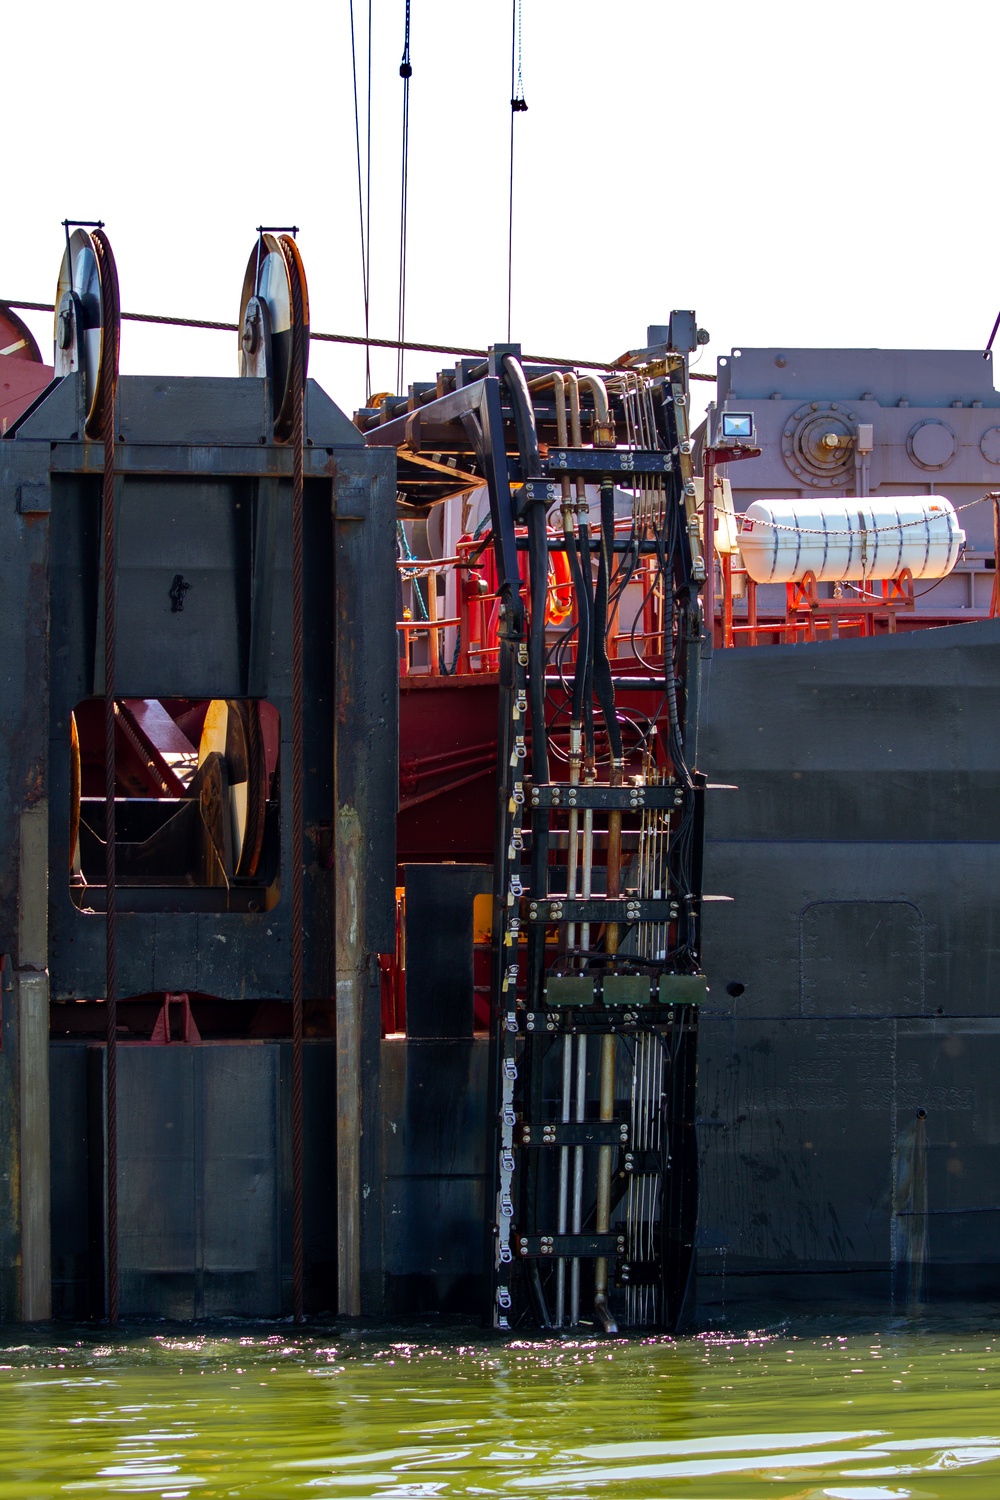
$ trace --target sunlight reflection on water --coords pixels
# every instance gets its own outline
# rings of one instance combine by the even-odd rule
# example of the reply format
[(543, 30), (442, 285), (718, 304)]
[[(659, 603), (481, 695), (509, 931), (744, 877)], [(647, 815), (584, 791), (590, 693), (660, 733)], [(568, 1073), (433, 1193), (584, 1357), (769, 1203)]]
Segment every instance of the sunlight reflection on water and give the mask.
[(321, 1337), (290, 1338), (288, 1330), (139, 1331), (119, 1337), (64, 1331), (59, 1344), (0, 1337), (0, 1500), (38, 1500), (60, 1494), (254, 1500), (331, 1496), (341, 1500), (445, 1500), (451, 1497), (542, 1497), (546, 1500), (759, 1500), (995, 1500), (1000, 1493), (1000, 1408), (997, 1403), (996, 1318), (992, 1307), (973, 1320), (782, 1324), (734, 1337), (714, 1332), (679, 1340), (535, 1340), (406, 1331), (406, 1337), (326, 1330)]

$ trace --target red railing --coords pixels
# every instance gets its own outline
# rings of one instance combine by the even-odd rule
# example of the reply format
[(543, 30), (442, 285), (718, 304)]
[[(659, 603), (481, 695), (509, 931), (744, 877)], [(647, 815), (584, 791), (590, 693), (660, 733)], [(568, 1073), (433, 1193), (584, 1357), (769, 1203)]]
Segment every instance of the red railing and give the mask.
[[(414, 618), (412, 605), (396, 625), (401, 638), (400, 669), (402, 677), (479, 676), (496, 673), (499, 653), (499, 602), (494, 558), (490, 541), (465, 535), (456, 543), (456, 555), (437, 559), (399, 559), (398, 566), (402, 580), (413, 583), (414, 606), (426, 610), (426, 618)], [(629, 585), (632, 597), (626, 610), (620, 597), (614, 605), (609, 632), (609, 656), (623, 663), (639, 659), (658, 664), (663, 660), (664, 599), (655, 556), (639, 558)], [(572, 629), (577, 620), (566, 554), (554, 549), (550, 555), (548, 624), (552, 640)], [(561, 658), (567, 667), (575, 663), (575, 635), (568, 636)], [(446, 661), (449, 630), (457, 630), (451, 665)], [(629, 536), (632, 523), (623, 520), (616, 529), (621, 538)], [(522, 553), (521, 582), (527, 584), (527, 555)], [(445, 578), (443, 612), (438, 581)], [(561, 539), (562, 531), (550, 529), (551, 537)], [(425, 652), (414, 649), (426, 642)], [(449, 600), (454, 600), (453, 612), (449, 612)], [(447, 587), (453, 577), (454, 589)]]

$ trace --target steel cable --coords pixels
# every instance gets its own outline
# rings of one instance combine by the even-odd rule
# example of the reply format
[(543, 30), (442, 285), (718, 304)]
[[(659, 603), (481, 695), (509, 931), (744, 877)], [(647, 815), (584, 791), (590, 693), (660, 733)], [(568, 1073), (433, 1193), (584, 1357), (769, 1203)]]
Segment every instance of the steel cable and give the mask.
[(512, 306), (512, 270), (514, 207), (514, 120), (518, 113), (526, 112), (528, 107), (524, 96), (522, 70), (522, 25), (521, 0), (512, 0), (511, 94), (510, 142), (509, 153), (509, 190), (507, 306), (507, 342), (511, 340)]
[(399, 72), (403, 82), (402, 142), (400, 218), (397, 363), (396, 389), (398, 394), (403, 394), (405, 344), (404, 339), (405, 323), (407, 238), (408, 216), (409, 98), (412, 69), (410, 58), (410, 0), (406, 0), (404, 46)]
[[(487, 358), (488, 351), (481, 348), (404, 340), (321, 332), (310, 330), (310, 341), (400, 350), (411, 352)], [(240, 325), (230, 322), (162, 315), (122, 312), (121, 320), (155, 325), (232, 333), (240, 331)], [(621, 367), (615, 361), (603, 362), (557, 356), (522, 354), (523, 363), (602, 371), (613, 371)], [(54, 310), (53, 304), (19, 300), (1, 300), (5, 306), (15, 310), (50, 312)], [(716, 376), (691, 374), (691, 378), (715, 382)]]
[(296, 260), (286, 255), (291, 291), (293, 331), (292, 364), (293, 398), (292, 557), (292, 1022), (292, 1131), (293, 1243), (292, 1264), (293, 1310), (296, 1323), (304, 1322), (304, 1159), (303, 1136), (303, 1011), (304, 983), (303, 884), (304, 834), (303, 791), (303, 634), (304, 616), (303, 585), (304, 563), (303, 528), (304, 490), (304, 411), (305, 389), (304, 298)]
[[(355, 35), (354, 2), (350, 0), (349, 7), (357, 177), (363, 286), (363, 298), (366, 350), (365, 389), (367, 402), (371, 395), (371, 367), (369, 335), (369, 291), (370, 253), (368, 241), (368, 223), (362, 181), (361, 144), (358, 98), (356, 44)], [(368, 77), (367, 119), (367, 198), (370, 218), (371, 137), (371, 0), (368, 2), (368, 50), (367, 55)]]
[(109, 241), (99, 228), (92, 233), (99, 266), (102, 309), (102, 358), (99, 376), (101, 395), (101, 427), (103, 442), (102, 510), (103, 533), (104, 609), (105, 840), (106, 980), (106, 1085), (107, 1308), (110, 1325), (117, 1325), (119, 1316), (117, 1072), (117, 961), (115, 685), (116, 657), (116, 591), (115, 426), (119, 344), (119, 304), (117, 272)]

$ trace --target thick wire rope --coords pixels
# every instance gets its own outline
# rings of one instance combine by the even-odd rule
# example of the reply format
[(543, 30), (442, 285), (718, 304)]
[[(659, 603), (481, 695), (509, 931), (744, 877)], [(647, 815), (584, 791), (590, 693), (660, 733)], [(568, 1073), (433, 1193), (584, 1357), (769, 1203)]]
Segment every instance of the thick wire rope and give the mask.
[(365, 259), (365, 277), (368, 299), (365, 310), (366, 366), (366, 400), (371, 394), (370, 360), (371, 354), (369, 308), (371, 281), (371, 194), (372, 172), (371, 136), (372, 122), (372, 0), (368, 0), (367, 15), (367, 78), (366, 101), (366, 203), (365, 210), (366, 232)]
[(367, 127), (367, 205), (369, 213), (367, 218), (362, 182), (361, 140), (358, 93), (354, 0), (349, 0), (353, 95), (359, 217), (361, 249), (365, 338), (365, 380), (366, 404), (371, 394), (371, 346), (368, 340), (370, 332), (370, 253), (369, 244), (371, 168), (370, 159), (371, 116), (371, 4), (369, 0), (368, 13), (368, 94)]
[(402, 143), (399, 256), (398, 331), (396, 392), (403, 395), (406, 282), (408, 195), (409, 107), (410, 81), (413, 72), (410, 57), (410, 0), (406, 0), (404, 46), (399, 72), (403, 82)]
[(512, 274), (514, 207), (514, 123), (516, 115), (527, 111), (528, 106), (524, 97), (522, 69), (522, 23), (521, 0), (512, 0), (511, 76), (509, 170), (509, 199), (507, 293), (507, 342), (511, 341), (512, 313)]
[(292, 1049), (293, 1311), (296, 1323), (304, 1322), (304, 1155), (303, 1134), (304, 868), (303, 743), (304, 694), (304, 544), (303, 540), (305, 364), (303, 296), (296, 265), (289, 264), (293, 322), (292, 376), (293, 384), (292, 567), (292, 998)]
[[(483, 348), (395, 339), (388, 339), (310, 330), (310, 341), (415, 352), (474, 357), (486, 360), (489, 351)], [(122, 312), (121, 320), (155, 325), (231, 333), (240, 332), (240, 325), (223, 321), (141, 313)], [(611, 372), (619, 368), (614, 361), (605, 362), (561, 356), (524, 354), (521, 363)], [(53, 304), (30, 301), (0, 299), (1, 304), (13, 310), (54, 312)], [(707, 375), (701, 378), (714, 381), (716, 377)]]
[(116, 675), (116, 570), (115, 459), (119, 311), (117, 273), (109, 241), (99, 228), (92, 234), (99, 264), (102, 313), (104, 363), (101, 370), (103, 462), (102, 495), (104, 602), (105, 847), (106, 979), (106, 1089), (107, 1306), (109, 1323), (115, 1327), (119, 1317), (117, 1066), (117, 947), (115, 679)]

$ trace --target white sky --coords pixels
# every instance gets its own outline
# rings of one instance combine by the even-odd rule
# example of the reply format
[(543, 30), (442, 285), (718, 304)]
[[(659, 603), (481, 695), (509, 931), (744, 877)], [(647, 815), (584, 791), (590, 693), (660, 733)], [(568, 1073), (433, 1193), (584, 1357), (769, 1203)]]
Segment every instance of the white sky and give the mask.
[[(982, 347), (1000, 303), (1000, 257), (995, 235), (997, 11), (987, 4), (841, 0), (837, 5), (731, 0), (523, 0), (524, 85), (529, 111), (517, 117), (513, 337), (530, 353), (604, 360), (642, 342), (647, 323), (665, 321), (672, 307), (694, 307), (712, 336), (701, 369), (734, 346)], [(51, 301), (60, 257), (63, 217), (103, 218), (114, 245), (125, 310), (236, 320), (243, 273), (257, 224), (299, 224), (316, 330), (356, 333), (363, 329), (348, 0), (137, 3), (19, 0), (4, 13), (4, 167), (0, 297)], [(413, 0), (407, 337), (480, 347), (505, 337), (511, 0)], [(403, 0), (373, 0), (371, 333), (392, 338), (396, 328)], [(121, 366), (126, 373), (236, 373), (235, 335), (156, 330), (125, 324)], [(363, 353), (313, 344), (310, 369), (349, 413), (364, 397)], [(447, 358), (408, 354), (406, 379), (429, 379)], [(395, 384), (395, 354), (374, 355), (375, 389)], [(362, 88), (368, 0), (355, 0)], [(26, 315), (47, 355), (52, 327), (46, 315)]]

